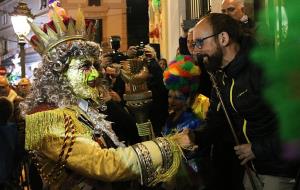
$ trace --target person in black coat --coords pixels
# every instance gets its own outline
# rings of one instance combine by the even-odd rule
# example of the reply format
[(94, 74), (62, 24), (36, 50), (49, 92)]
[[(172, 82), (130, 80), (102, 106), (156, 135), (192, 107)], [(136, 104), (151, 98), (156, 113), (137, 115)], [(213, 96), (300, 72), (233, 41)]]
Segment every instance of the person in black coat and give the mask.
[(230, 129), (215, 87), (210, 98), (210, 107), (207, 116), (207, 127), (196, 135), (199, 147), (205, 147), (213, 144), (212, 155), (213, 168), (212, 189), (229, 189), (233, 190), (252, 189), (248, 176), (243, 179), (244, 168), (242, 166), (246, 164), (258, 175), (253, 175), (257, 181), (257, 185), (262, 185), (264, 190), (271, 190), (292, 189), (296, 170), (290, 163), (281, 159), (281, 155), (278, 128), (279, 124), (277, 116), (272, 108), (263, 97), (263, 91), (266, 86), (263, 73), (261, 69), (249, 59), (248, 51), (241, 50), (241, 29), (239, 23), (227, 15), (216, 13), (212, 13), (202, 19), (196, 26), (194, 30), (194, 35), (195, 47), (200, 54), (204, 56), (205, 65), (208, 71), (214, 76), (217, 88), (221, 95), (237, 137), (241, 145), (236, 145), (233, 135)]
[(12, 102), (7, 99), (7, 98), (2, 96), (0, 99), (0, 116), (1, 114), (0, 121), (0, 151), (1, 149), (0, 158), (0, 189), (16, 189), (18, 186), (18, 168), (19, 162), (18, 158), (20, 157), (20, 146), (18, 140), (18, 132), (17, 127), (15, 123), (8, 122), (13, 115), (13, 110), (14, 110)]

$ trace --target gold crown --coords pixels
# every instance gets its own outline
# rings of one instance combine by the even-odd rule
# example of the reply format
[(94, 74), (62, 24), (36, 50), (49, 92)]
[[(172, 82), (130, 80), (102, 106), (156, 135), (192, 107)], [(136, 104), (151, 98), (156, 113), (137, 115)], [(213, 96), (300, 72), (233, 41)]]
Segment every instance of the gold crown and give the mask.
[(86, 29), (85, 17), (80, 9), (78, 9), (74, 25), (74, 19), (69, 18), (67, 26), (65, 25), (63, 20), (58, 14), (54, 8), (52, 16), (52, 19), (55, 29), (54, 31), (48, 24), (44, 24), (46, 32), (45, 32), (38, 26), (32, 22), (29, 22), (32, 30), (36, 37), (37, 38), (32, 37), (31, 40), (28, 40), (30, 43), (39, 54), (45, 54), (58, 45), (64, 42), (74, 40), (88, 40), (93, 41), (94, 36), (93, 33), (93, 28), (97, 24), (94, 24), (91, 21)]

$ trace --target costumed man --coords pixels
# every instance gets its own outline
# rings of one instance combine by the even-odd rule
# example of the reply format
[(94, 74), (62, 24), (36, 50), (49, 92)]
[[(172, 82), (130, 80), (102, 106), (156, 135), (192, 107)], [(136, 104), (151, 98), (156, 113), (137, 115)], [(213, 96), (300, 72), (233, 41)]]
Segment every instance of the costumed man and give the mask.
[(111, 127), (110, 122), (105, 120), (105, 115), (100, 114), (98, 109), (103, 108), (103, 99), (107, 97), (98, 88), (99, 72), (94, 68), (99, 66), (99, 59), (100, 49), (97, 44), (89, 40), (92, 36), (92, 23), (86, 26), (83, 14), (79, 10), (76, 21), (70, 18), (62, 20), (53, 10), (53, 21), (44, 25), (43, 30), (31, 23), (31, 27), (35, 35), (31, 40), (32, 47), (43, 56), (43, 61), (35, 71), (31, 91), (21, 105), (23, 113), (26, 117), (26, 147), (30, 152), (43, 180), (44, 185), (52, 189), (104, 189), (105, 182), (135, 179), (140, 178), (141, 183), (145, 185), (153, 185), (159, 182), (167, 180), (176, 173), (181, 157), (181, 148), (193, 148), (186, 131), (168, 138), (159, 138), (154, 140), (136, 144), (130, 147), (126, 147), (118, 139)]

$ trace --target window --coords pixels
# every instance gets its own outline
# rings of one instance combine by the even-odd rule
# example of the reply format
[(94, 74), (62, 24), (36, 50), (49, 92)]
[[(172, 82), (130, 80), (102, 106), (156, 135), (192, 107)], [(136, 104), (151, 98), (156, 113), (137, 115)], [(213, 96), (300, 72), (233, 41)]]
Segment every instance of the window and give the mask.
[(5, 13), (1, 16), (2, 20), (1, 18), (2, 22), (2, 24), (5, 25), (8, 23), (8, 15), (9, 14)]
[(88, 6), (100, 6), (101, 4), (100, 0), (88, 0)]
[(190, 20), (191, 19), (198, 19), (207, 14), (210, 12), (210, 1), (208, 0), (186, 0), (186, 19)]
[(40, 9), (40, 10), (45, 9), (47, 6), (47, 0), (40, 0), (40, 6), (41, 4)]
[(6, 40), (0, 37), (1, 41), (1, 45), (0, 54), (2, 53), (2, 55), (4, 55), (8, 53), (8, 49), (7, 42)]

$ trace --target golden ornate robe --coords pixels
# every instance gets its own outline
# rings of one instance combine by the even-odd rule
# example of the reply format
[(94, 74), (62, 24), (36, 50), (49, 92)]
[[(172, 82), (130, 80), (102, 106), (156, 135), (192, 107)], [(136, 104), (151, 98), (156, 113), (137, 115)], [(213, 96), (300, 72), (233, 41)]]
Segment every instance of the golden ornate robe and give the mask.
[[(92, 130), (78, 120), (78, 109), (59, 108), (57, 109), (39, 112), (26, 116), (26, 149), (33, 153), (33, 159), (36, 164), (44, 182), (52, 189), (76, 189), (88, 186), (92, 186), (101, 181), (107, 182), (118, 181), (133, 179), (138, 179), (142, 172), (138, 156), (132, 147), (110, 148), (101, 148), (98, 143), (92, 139)], [(141, 143), (149, 150), (154, 169), (158, 169), (162, 167), (163, 159), (160, 149), (154, 141), (149, 141)], [(68, 184), (67, 188), (64, 186)], [(84, 175), (84, 181), (82, 177)]]

